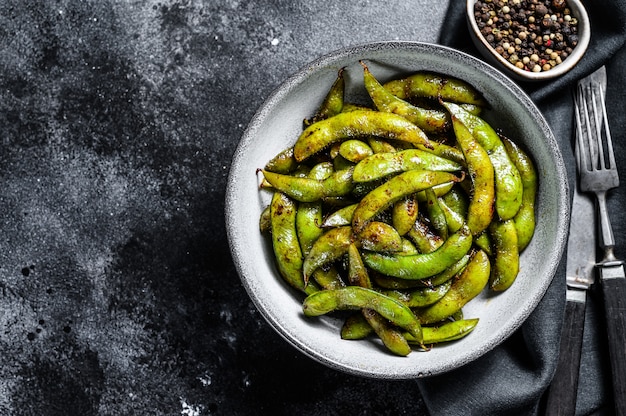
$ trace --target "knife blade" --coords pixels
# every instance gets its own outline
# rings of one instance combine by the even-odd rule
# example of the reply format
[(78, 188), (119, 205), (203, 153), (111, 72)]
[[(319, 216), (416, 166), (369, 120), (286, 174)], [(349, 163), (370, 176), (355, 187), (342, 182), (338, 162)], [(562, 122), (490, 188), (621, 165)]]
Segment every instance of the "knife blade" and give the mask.
[[(579, 188), (579, 182), (577, 177), (573, 193), (566, 261), (566, 304), (559, 351), (559, 358), (553, 380), (548, 391), (548, 398), (546, 404), (546, 414), (571, 415), (575, 414), (581, 352), (582, 346), (587, 291), (595, 281), (596, 246), (595, 203), (591, 197), (581, 192)], [(606, 91), (606, 71), (604, 66), (578, 83), (599, 82), (603, 90)], [(582, 133), (577, 130), (574, 142), (575, 150), (575, 157), (579, 158), (578, 145), (578, 136)], [(597, 158), (597, 150), (592, 149), (592, 155)], [(576, 105), (574, 111), (580, 111)]]

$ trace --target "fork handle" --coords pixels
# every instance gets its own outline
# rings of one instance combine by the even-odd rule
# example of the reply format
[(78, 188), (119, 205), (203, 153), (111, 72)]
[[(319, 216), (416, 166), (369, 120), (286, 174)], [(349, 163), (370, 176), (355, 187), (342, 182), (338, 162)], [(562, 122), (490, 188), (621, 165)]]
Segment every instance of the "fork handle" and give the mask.
[(606, 192), (596, 192), (597, 199), (598, 205), (598, 213), (602, 247), (606, 249), (607, 248), (612, 248), (615, 244), (615, 242), (606, 202)]
[(607, 331), (615, 408), (615, 415), (620, 416), (626, 416), (626, 281), (623, 262), (611, 262), (616, 264), (600, 264), (599, 269), (604, 299), (605, 316)]

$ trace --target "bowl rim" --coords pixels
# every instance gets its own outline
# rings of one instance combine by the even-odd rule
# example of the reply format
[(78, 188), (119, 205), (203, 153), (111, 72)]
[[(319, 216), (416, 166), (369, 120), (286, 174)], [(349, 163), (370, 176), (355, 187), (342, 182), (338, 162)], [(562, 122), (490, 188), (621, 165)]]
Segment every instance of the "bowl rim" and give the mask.
[(591, 26), (588, 14), (585, 7), (580, 0), (567, 0), (568, 5), (579, 22), (579, 43), (573, 50), (571, 55), (567, 57), (564, 61), (548, 71), (535, 72), (522, 70), (513, 65), (496, 52), (481, 34), (474, 16), (474, 5), (477, 0), (466, 0), (466, 18), (474, 43), (481, 46), (480, 48), (483, 54), (487, 54), (491, 61), (496, 62), (511, 76), (517, 79), (529, 81), (540, 81), (555, 78), (568, 72), (580, 61), (587, 50), (590, 42), (591, 34)]
[[(569, 190), (565, 165), (557, 142), (542, 114), (527, 94), (509, 78), (481, 60), (464, 52), (445, 46), (430, 43), (413, 41), (379, 41), (354, 45), (332, 51), (321, 56), (300, 68), (276, 87), (255, 113), (244, 132), (235, 152), (227, 183), (225, 213), (227, 237), (236, 270), (244, 287), (259, 312), (275, 331), (290, 344), (309, 357), (334, 369), (355, 375), (383, 379), (402, 379), (426, 377), (447, 372), (473, 361), (499, 345), (513, 333), (528, 317), (537, 306), (545, 294), (555, 275), (566, 244), (567, 227), (569, 216)], [(312, 348), (303, 341), (297, 339), (284, 328), (270, 312), (263, 307), (263, 301), (254, 290), (251, 281), (244, 276), (244, 263), (236, 256), (247, 249), (246, 244), (237, 240), (236, 231), (231, 225), (237, 218), (241, 203), (234, 194), (241, 173), (232, 166), (240, 166), (243, 153), (254, 138), (254, 134), (272, 107), (293, 89), (308, 79), (315, 70), (331, 66), (340, 60), (359, 55), (362, 56), (382, 48), (405, 49), (418, 53), (453, 54), (460, 60), (499, 82), (525, 106), (540, 123), (539, 127), (546, 140), (547, 149), (557, 168), (559, 197), (556, 202), (558, 212), (555, 239), (552, 252), (545, 266), (546, 278), (541, 281), (540, 287), (525, 299), (525, 303), (514, 314), (517, 320), (511, 319), (487, 347), (481, 350), (476, 349), (462, 357), (453, 357), (446, 365), (439, 368), (425, 370), (412, 368), (411, 371), (401, 372), (374, 373), (357, 366), (349, 367), (332, 356), (323, 354)]]

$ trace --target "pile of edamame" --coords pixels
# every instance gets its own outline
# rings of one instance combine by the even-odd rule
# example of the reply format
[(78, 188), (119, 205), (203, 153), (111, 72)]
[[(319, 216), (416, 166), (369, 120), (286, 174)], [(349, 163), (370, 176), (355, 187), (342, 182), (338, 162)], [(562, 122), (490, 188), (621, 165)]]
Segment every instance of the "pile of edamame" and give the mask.
[(293, 146), (276, 155), (263, 169), (262, 192), (273, 192), (271, 202), (261, 215), (260, 228), (271, 240), (277, 268), (284, 281), (304, 294), (303, 311), (306, 316), (318, 316), (340, 310), (349, 310), (340, 334), (343, 339), (364, 339), (374, 333), (392, 353), (405, 357), (414, 349), (427, 351), (435, 344), (459, 339), (472, 332), (479, 320), (464, 318), (462, 307), (484, 290), (503, 291), (512, 286), (518, 274), (520, 254), (530, 242), (535, 228), (535, 198), (538, 179), (531, 158), (515, 143), (502, 135), (480, 117), (487, 104), (479, 92), (462, 80), (426, 71), (381, 84), (362, 61), (365, 88), (372, 103), (358, 105), (345, 101), (344, 69), (340, 70), (315, 115), (304, 121), (303, 130)]

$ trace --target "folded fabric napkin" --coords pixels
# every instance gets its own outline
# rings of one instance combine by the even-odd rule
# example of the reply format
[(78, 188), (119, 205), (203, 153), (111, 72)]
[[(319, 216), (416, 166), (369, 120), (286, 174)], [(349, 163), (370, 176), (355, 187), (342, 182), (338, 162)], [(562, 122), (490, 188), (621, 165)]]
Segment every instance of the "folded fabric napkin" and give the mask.
[[(553, 281), (543, 299), (521, 328), (502, 344), (479, 359), (455, 371), (416, 381), (431, 415), (543, 415), (544, 396), (556, 368), (565, 301), (565, 256)], [(624, 111), (626, 76), (626, 0), (600, 1), (589, 0), (584, 2), (590, 16), (592, 33), (589, 49), (577, 66), (557, 80), (520, 84), (538, 106), (551, 126), (564, 157), (572, 188), (576, 176), (572, 145), (573, 129), (573, 97), (571, 88), (580, 79), (606, 64), (608, 77), (607, 106), (618, 166), (626, 166), (626, 115)], [(596, 286), (588, 296), (587, 311), (576, 415), (613, 415), (609, 370), (603, 322), (602, 297)], [(471, 42), (465, 18), (465, 1), (451, 1), (438, 42), (476, 56), (481, 57)], [(622, 215), (613, 215), (612, 220), (617, 241), (616, 254), (626, 256), (626, 220)], [(609, 195), (609, 207), (617, 214), (626, 203), (626, 191), (620, 188)], [(624, 169), (620, 167), (622, 176), (626, 178)]]

